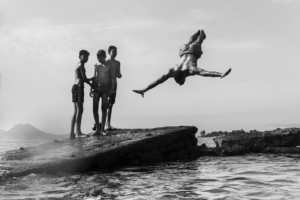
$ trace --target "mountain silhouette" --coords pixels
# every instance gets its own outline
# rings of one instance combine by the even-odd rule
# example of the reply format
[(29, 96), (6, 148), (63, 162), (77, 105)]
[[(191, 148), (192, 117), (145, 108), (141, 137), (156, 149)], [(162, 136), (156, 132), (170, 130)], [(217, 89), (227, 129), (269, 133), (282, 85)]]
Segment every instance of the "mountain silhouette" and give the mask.
[(16, 140), (20, 141), (25, 140), (51, 140), (58, 139), (56, 140), (64, 139), (68, 137), (67, 135), (58, 135), (47, 133), (38, 129), (33, 126), (29, 124), (24, 124), (20, 123), (12, 127), (10, 130), (6, 131), (0, 130), (0, 140)]

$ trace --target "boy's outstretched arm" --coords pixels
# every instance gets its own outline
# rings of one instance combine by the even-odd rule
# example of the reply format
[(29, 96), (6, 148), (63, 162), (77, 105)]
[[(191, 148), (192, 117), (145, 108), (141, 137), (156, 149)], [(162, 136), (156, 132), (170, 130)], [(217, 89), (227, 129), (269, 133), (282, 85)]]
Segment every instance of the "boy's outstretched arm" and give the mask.
[(223, 78), (228, 75), (231, 71), (231, 68), (230, 68), (224, 73), (217, 72), (213, 71), (207, 71), (203, 69), (199, 68), (195, 68), (189, 71), (189, 75), (198, 75), (208, 77), (219, 77)]
[(164, 82), (168, 79), (173, 76), (173, 68), (170, 69), (170, 70), (155, 81), (153, 82), (145, 88), (141, 90), (133, 90), (133, 92), (143, 95), (141, 96), (144, 97), (144, 93), (160, 84)]
[(86, 71), (84, 67), (83, 66), (82, 64), (79, 69), (80, 69), (80, 72), (84, 82), (88, 83), (87, 84), (91, 86), (90, 79), (89, 80), (86, 76)]

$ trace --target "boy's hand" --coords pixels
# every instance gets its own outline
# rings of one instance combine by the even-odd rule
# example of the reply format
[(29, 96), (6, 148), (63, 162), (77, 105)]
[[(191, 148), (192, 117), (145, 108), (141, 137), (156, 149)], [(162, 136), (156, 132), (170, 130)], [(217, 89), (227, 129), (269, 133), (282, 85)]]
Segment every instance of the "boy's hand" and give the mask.
[(143, 95), (141, 96), (144, 97), (144, 91), (142, 90), (133, 90), (133, 92)]
[(229, 68), (226, 72), (221, 75), (221, 78), (223, 78), (227, 76), (231, 71), (231, 68)]

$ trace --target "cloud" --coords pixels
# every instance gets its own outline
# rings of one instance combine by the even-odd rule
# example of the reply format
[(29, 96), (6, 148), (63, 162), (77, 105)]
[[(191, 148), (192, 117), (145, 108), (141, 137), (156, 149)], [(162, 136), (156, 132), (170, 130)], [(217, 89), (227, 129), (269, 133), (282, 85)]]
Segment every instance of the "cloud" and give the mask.
[(58, 47), (63, 48), (66, 43), (69, 42), (69, 38), (70, 30), (69, 28), (64, 26), (42, 25), (30, 25), (32, 26), (9, 27), (5, 27), (0, 29), (0, 45), (4, 47), (0, 50), (2, 53), (17, 54), (15, 55), (26, 54), (36, 54), (40, 55), (45, 54), (58, 48)]

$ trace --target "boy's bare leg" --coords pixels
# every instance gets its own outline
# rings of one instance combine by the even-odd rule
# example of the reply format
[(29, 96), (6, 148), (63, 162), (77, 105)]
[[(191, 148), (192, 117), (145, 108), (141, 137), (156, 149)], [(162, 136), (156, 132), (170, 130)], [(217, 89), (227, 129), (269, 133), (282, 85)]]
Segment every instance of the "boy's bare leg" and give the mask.
[(200, 44), (202, 44), (205, 39), (206, 39), (206, 35), (204, 31), (202, 29), (200, 32), (199, 30), (199, 35), (197, 39), (197, 42)]
[(111, 117), (113, 105), (112, 103), (109, 103), (108, 107), (107, 118), (107, 127), (108, 131), (110, 129), (112, 129), (111, 124)]
[(200, 30), (199, 30), (189, 38), (188, 44), (190, 44), (197, 40), (197, 39), (200, 34)]
[(71, 126), (70, 139), (74, 139), (75, 137), (75, 132), (74, 132), (76, 120), (77, 110), (76, 103), (74, 103), (74, 112), (73, 116), (71, 120)]
[(101, 107), (102, 113), (102, 120), (101, 131), (102, 135), (106, 135), (105, 131), (104, 131), (106, 120), (107, 113), (108, 101), (108, 96), (107, 94), (103, 94), (101, 98), (102, 98), (102, 103)]
[(77, 136), (79, 136), (84, 135), (81, 130), (81, 125), (83, 110), (83, 102), (77, 102), (76, 104), (78, 112), (77, 111), (76, 124), (76, 128)]
[(92, 134), (95, 135), (100, 135), (100, 131), (99, 116), (98, 110), (99, 108), (99, 103), (100, 97), (99, 93), (95, 92), (94, 91), (93, 98), (93, 113), (96, 126), (96, 131)]

